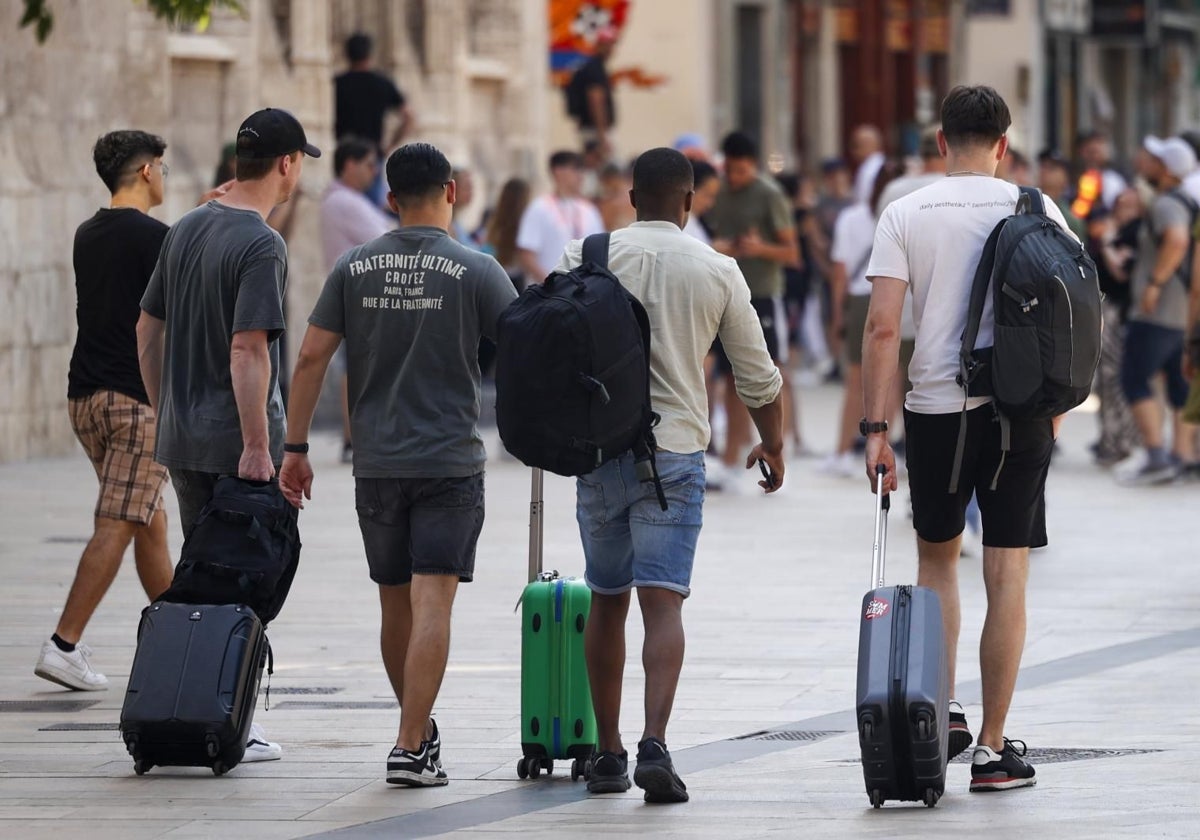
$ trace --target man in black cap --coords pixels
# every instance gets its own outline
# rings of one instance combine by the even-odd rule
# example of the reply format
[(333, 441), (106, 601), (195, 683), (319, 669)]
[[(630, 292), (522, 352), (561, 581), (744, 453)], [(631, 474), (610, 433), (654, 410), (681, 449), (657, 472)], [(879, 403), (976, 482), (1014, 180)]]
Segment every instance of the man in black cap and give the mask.
[[(188, 212), (169, 230), (142, 301), (137, 333), (140, 368), (149, 398), (158, 415), (155, 460), (169, 468), (177, 496), (183, 533), (187, 536), (222, 473), (253, 480), (273, 480), (283, 457), (285, 412), (278, 384), (279, 338), (286, 328), (283, 295), (288, 272), (285, 240), (265, 222), (272, 208), (288, 200), (298, 183), (304, 156), (320, 157), (320, 150), (308, 143), (302, 125), (286, 110), (267, 108), (246, 117), (237, 134), (236, 180), (226, 193)], [(267, 742), (255, 726), (243, 761), (280, 758), (280, 747)]]

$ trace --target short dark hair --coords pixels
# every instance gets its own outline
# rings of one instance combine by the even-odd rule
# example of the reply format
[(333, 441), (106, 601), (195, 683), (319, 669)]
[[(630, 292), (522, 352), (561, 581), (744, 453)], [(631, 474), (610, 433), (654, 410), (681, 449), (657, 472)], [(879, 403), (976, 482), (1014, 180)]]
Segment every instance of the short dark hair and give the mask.
[(701, 160), (691, 160), (693, 172), (693, 184), (694, 188), (698, 187), (713, 178), (718, 178), (719, 174), (716, 169), (711, 163)]
[(948, 145), (958, 147), (982, 145), (990, 147), (999, 141), (1006, 133), (1012, 122), (1009, 108), (1003, 99), (993, 88), (984, 85), (974, 86), (959, 85), (952, 89), (943, 100), (941, 111), (942, 130)]
[(373, 42), (370, 36), (361, 32), (356, 32), (347, 38), (344, 47), (345, 58), (351, 63), (356, 63), (368, 59), (371, 55), (373, 47)]
[(552, 171), (559, 168), (568, 167), (578, 168), (583, 166), (583, 162), (581, 155), (576, 152), (569, 150), (560, 150), (551, 154), (548, 160), (548, 168)]
[(753, 159), (757, 161), (758, 155), (758, 147), (756, 142), (746, 133), (739, 131), (735, 131), (728, 134), (722, 141), (721, 148), (723, 155), (728, 159)]
[(410, 143), (399, 148), (391, 154), (386, 165), (386, 174), (388, 185), (398, 204), (405, 206), (427, 199), (445, 187), (452, 178), (452, 167), (445, 155), (433, 145), (426, 143)]
[(352, 161), (357, 162), (376, 153), (376, 146), (369, 141), (356, 137), (347, 137), (340, 140), (334, 152), (334, 166), (335, 176), (341, 176), (347, 164)]
[[(235, 177), (238, 182), (258, 181), (264, 178), (275, 168), (280, 157), (285, 155), (275, 157), (261, 158), (237, 158), (235, 165)], [(286, 156), (299, 155), (299, 151)]]
[(1075, 148), (1077, 149), (1091, 142), (1098, 140), (1108, 140), (1108, 136), (1103, 130), (1093, 128), (1080, 131), (1075, 138)]
[(652, 204), (660, 204), (669, 200), (676, 195), (681, 197), (694, 189), (693, 165), (683, 154), (676, 150), (665, 147), (658, 147), (647, 151), (638, 156), (633, 165), (633, 190), (639, 200)]
[(120, 130), (107, 133), (99, 138), (93, 147), (93, 158), (98, 175), (111, 193), (115, 193), (131, 179), (135, 171), (129, 168), (136, 161), (140, 166), (162, 156), (166, 148), (166, 143), (161, 137), (138, 130)]

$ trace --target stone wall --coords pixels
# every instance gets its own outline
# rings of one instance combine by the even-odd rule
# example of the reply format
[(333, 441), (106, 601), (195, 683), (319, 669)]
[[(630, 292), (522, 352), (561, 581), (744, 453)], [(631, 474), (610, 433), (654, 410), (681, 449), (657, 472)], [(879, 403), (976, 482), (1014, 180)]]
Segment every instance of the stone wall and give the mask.
[(138, 128), (160, 134), (168, 141), (167, 197), (153, 215), (169, 223), (183, 214), (210, 184), (222, 144), (232, 140), (242, 117), (267, 105), (293, 109), (313, 141), (331, 154), (307, 163), (290, 242), (289, 355), (294, 356), (306, 317), (324, 278), (315, 210), (332, 168), (332, 75), (341, 68), (341, 43), (347, 33), (361, 28), (377, 36), (382, 67), (394, 74), (416, 109), (420, 138), (435, 141), (481, 173), (477, 213), (510, 174), (531, 175), (544, 154), (545, 62), (545, 12), (534, 0), (267, 0), (243, 0), (246, 16), (219, 11), (206, 32), (172, 31), (134, 0), (93, 0), (55, 3), (56, 25), (46, 45), (38, 45), (29, 30), (17, 30), (22, 0), (0, 0), (0, 255), (0, 462), (70, 452), (76, 447), (66, 412), (66, 375), (75, 333), (72, 240), (74, 229), (109, 199), (90, 159), (95, 138), (117, 128)]

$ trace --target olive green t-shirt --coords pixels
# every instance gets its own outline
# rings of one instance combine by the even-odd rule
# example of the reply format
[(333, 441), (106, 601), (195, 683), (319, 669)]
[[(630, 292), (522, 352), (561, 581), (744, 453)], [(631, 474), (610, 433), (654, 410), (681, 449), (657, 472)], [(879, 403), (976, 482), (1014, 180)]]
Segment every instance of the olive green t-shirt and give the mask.
[[(734, 240), (754, 230), (767, 243), (777, 242), (779, 233), (792, 227), (792, 214), (787, 199), (771, 178), (760, 175), (745, 187), (735, 191), (724, 183), (708, 219), (713, 229), (714, 238)], [(783, 263), (761, 257), (737, 259), (737, 263), (750, 289), (752, 299), (774, 298), (782, 296), (785, 286)]]

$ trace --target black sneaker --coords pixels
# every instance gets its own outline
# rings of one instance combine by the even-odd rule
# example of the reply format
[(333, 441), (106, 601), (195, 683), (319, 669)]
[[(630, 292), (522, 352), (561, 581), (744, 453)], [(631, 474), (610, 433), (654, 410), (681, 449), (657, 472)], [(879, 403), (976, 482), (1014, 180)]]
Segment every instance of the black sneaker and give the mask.
[(443, 769), (441, 758), (441, 743), (440, 734), (435, 720), (431, 716), (430, 721), (433, 730), (431, 737), (423, 742), (423, 746), (428, 748), (430, 759), (439, 770)]
[(609, 793), (622, 793), (630, 789), (631, 783), (628, 774), (628, 759), (627, 752), (623, 751), (619, 755), (612, 752), (605, 751), (594, 754), (590, 760), (590, 767), (588, 775), (587, 788), (590, 793), (600, 794)]
[(974, 792), (992, 791), (1036, 785), (1035, 770), (1024, 758), (1027, 751), (1025, 743), (1021, 741), (1013, 741), (1005, 738), (1003, 750), (998, 754), (990, 748), (984, 745), (977, 746), (974, 751), (972, 765), (972, 775), (969, 791)]
[(423, 743), (421, 751), (415, 754), (396, 746), (388, 756), (386, 782), (411, 787), (439, 786), (448, 784), (448, 777), (432, 760), (428, 743)]
[(645, 791), (644, 801), (652, 803), (681, 803), (689, 800), (686, 786), (676, 773), (669, 753), (664, 743), (655, 738), (649, 738), (639, 743), (637, 762), (634, 778), (635, 783)]
[(957, 700), (951, 700), (949, 704), (948, 725), (948, 759), (952, 759), (962, 753), (971, 746), (973, 738), (969, 730), (963, 708)]

